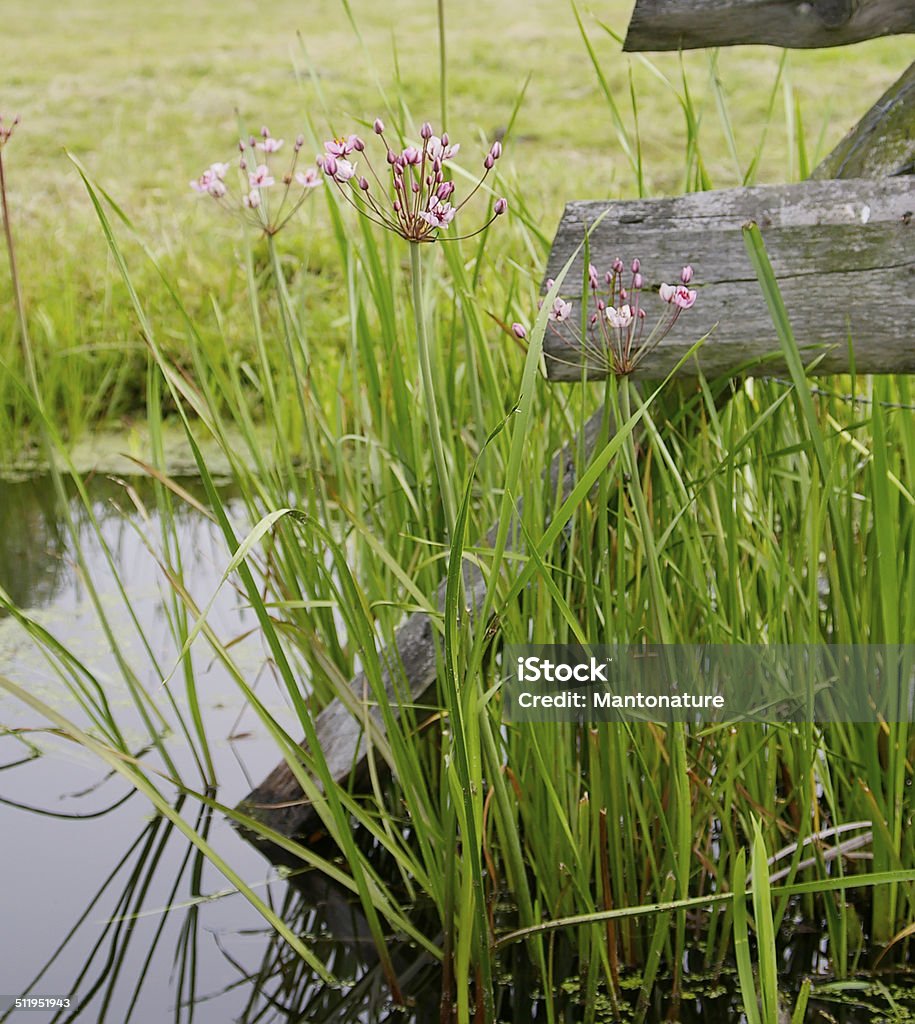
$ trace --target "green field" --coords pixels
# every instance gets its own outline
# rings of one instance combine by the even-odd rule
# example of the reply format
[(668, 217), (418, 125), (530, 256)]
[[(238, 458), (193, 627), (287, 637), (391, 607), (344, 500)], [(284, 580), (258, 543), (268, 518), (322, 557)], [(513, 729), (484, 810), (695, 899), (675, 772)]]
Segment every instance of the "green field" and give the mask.
[[(75, 437), (89, 424), (142, 415), (142, 345), (119, 300), (121, 296), (81, 182), (66, 154), (71, 153), (115, 200), (175, 276), (187, 304), (208, 318), (212, 296), (219, 301), (242, 349), (244, 328), (236, 317), (238, 232), (189, 190), (186, 183), (213, 160), (230, 158), (236, 134), (269, 124), (278, 137), (306, 133), (314, 150), (329, 133), (394, 109), (410, 124), (440, 116), (436, 6), (354, 4), (351, 21), (340, 3), (146, 5), (95, 2), (76, 6), (38, 1), (9, 12), (0, 41), (3, 76), (2, 111), (24, 119), (6, 156), (11, 206), (39, 367), (64, 429)], [(579, 13), (631, 140), (636, 138), (630, 83), (636, 102), (645, 194), (675, 194), (698, 185), (697, 153), (706, 183), (719, 188), (741, 183), (748, 174), (759, 183), (797, 179), (801, 137), (810, 165), (830, 148), (905, 66), (910, 55), (905, 38), (886, 39), (837, 51), (790, 53), (779, 92), (772, 95), (781, 53), (766, 47), (721, 51), (715, 66), (706, 52), (643, 58), (624, 55), (601, 23), (622, 34), (629, 5), (615, 2)], [(539, 2), (500, 7), (496, 20), (490, 4), (446, 5), (449, 129), (467, 151), (506, 127), (525, 81), (531, 76), (500, 166), (505, 191), (521, 195), (544, 240), (551, 237), (566, 199), (632, 197), (638, 188), (570, 7)], [(308, 266), (314, 330), (336, 351), (344, 333), (331, 303), (337, 270), (322, 227), (327, 217), (318, 200), (282, 239), (292, 261)], [(0, 455), (8, 460), (21, 447), (29, 414), (7, 381), (0, 381)], [(5, 280), (0, 281), (0, 358), (13, 369), (19, 363)], [(695, 137), (680, 106), (686, 80), (701, 128), (697, 152), (686, 152)], [(153, 309), (169, 308), (153, 275), (135, 267)], [(512, 255), (537, 280), (543, 264), (543, 248)], [(722, 101), (729, 113), (732, 147), (721, 116)], [(714, 70), (721, 85), (718, 97), (711, 86)]]

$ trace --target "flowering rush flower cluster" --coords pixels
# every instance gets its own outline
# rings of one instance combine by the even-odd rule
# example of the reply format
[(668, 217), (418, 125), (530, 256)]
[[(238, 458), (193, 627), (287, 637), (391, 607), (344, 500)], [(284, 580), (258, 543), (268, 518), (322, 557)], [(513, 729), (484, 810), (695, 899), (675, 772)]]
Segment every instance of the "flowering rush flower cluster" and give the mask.
[[(436, 136), (430, 122), (423, 123), (420, 133), (423, 145), (394, 149), (386, 140), (384, 123), (377, 118), (372, 128), (386, 148), (387, 171), (379, 174), (368, 158), (364, 141), (356, 134), (324, 143), (325, 153), (316, 161), (326, 176), (335, 182), (345, 199), (363, 215), (411, 242), (431, 242), (439, 238), (439, 232), (449, 227), (456, 216), (482, 185), (502, 153), (501, 142), (495, 141), (483, 161), (484, 170), (480, 179), (461, 202), (455, 203), (455, 185), (448, 175), (447, 163), (459, 152), (460, 146), (451, 142), (447, 134)], [(449, 237), (453, 240), (477, 234), (507, 210), (507, 200), (498, 198), (488, 222), (468, 234)], [(363, 165), (366, 173), (359, 173)]]
[[(589, 264), (589, 286), (592, 308), (588, 316), (584, 338), (580, 336), (581, 318), (573, 316), (573, 303), (557, 297), (548, 312), (548, 329), (562, 338), (566, 345), (573, 337), (598, 365), (618, 377), (632, 373), (643, 358), (656, 347), (669, 332), (682, 312), (695, 305), (697, 293), (688, 287), (694, 275), (690, 265), (682, 267), (679, 284), (661, 284), (657, 293), (663, 305), (659, 317), (646, 333), (648, 314), (643, 303), (645, 284), (638, 258), (631, 262), (627, 281), (625, 264), (617, 257), (602, 279), (595, 266)], [(527, 336), (523, 325), (516, 323), (511, 327), (518, 339)], [(547, 289), (552, 288), (554, 281), (547, 280)]]
[(3, 117), (0, 115), (0, 148), (2, 148), (9, 140), (20, 121), (18, 114), (11, 122), (5, 123)]
[(208, 195), (268, 234), (276, 234), (297, 211), (312, 189), (323, 184), (323, 179), (314, 166), (299, 169), (300, 155), (305, 139), (300, 134), (292, 145), (290, 162), (282, 174), (275, 170), (276, 156), (284, 145), (284, 140), (274, 138), (266, 126), (261, 129), (260, 137), (250, 136), (248, 140), (240, 140), (238, 146), (240, 154), (235, 173), (228, 177), (231, 164), (215, 162), (190, 184), (200, 195)]

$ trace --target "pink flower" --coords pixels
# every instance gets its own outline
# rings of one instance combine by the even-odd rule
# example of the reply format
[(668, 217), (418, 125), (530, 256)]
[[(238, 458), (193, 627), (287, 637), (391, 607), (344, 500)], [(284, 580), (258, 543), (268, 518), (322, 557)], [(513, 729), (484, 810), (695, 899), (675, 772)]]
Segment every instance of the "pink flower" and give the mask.
[[(334, 170), (330, 172), (335, 181), (339, 183), (345, 183), (355, 176), (356, 165), (348, 160), (340, 158), (334, 161)], [(325, 164), (325, 172), (327, 168)]]
[(265, 163), (257, 166), (254, 172), (249, 172), (249, 182), (252, 189), (273, 186), (276, 182)]
[(305, 189), (312, 188), (323, 184), (323, 180), (315, 168), (308, 168), (305, 172), (297, 171), (294, 176), (296, 182)]
[(511, 329), (514, 336), (520, 340), (524, 340), (526, 338), (527, 334), (526, 330), (522, 324), (516, 322), (511, 325)]
[[(671, 330), (684, 309), (688, 309), (696, 302), (697, 294), (685, 286), (692, 277), (692, 269), (687, 266), (681, 272), (681, 285), (661, 284), (659, 290), (660, 298), (667, 305), (656, 324), (646, 330), (648, 315), (642, 305), (645, 284), (639, 259), (634, 259), (628, 265), (618, 258), (613, 261), (610, 270), (602, 276), (596, 267), (588, 265), (588, 281), (592, 304), (586, 324), (579, 326), (577, 317), (560, 327), (550, 325), (549, 329), (562, 340), (563, 345), (576, 344), (585, 348), (592, 359), (616, 376), (625, 376), (634, 372), (643, 358), (660, 344)], [(571, 311), (571, 304), (558, 299), (548, 314), (551, 321), (566, 321)], [(546, 281), (546, 289), (552, 288), (553, 281)], [(600, 284), (606, 281), (606, 289)]]
[(226, 187), (223, 182), (228, 165), (224, 163), (216, 163), (202, 173), (199, 179), (191, 182), (191, 187), (201, 194), (208, 194), (216, 198), (220, 198), (226, 194)]
[(633, 313), (631, 307), (627, 304), (623, 304), (618, 309), (612, 306), (608, 307), (606, 311), (607, 319), (612, 327), (622, 330), (627, 329), (633, 319)]
[[(265, 125), (258, 134), (239, 139), (237, 162), (232, 169), (237, 172), (229, 175), (230, 163), (213, 163), (191, 186), (199, 193), (206, 193), (220, 200), (229, 196), (221, 205), (240, 219), (252, 225), (265, 234), (272, 236), (282, 229), (294, 216), (314, 187), (324, 184), (319, 169), (301, 165), (301, 151), (306, 140), (300, 133), (289, 150), (289, 162), (285, 168), (271, 167), (277, 161), (271, 158), (284, 144), (284, 139), (274, 139)], [(274, 199), (268, 205), (263, 190), (275, 186)], [(318, 160), (319, 167), (323, 160), (334, 161), (334, 157), (329, 155)]]
[(341, 137), (325, 142), (324, 147), (328, 155), (336, 157), (346, 157), (354, 150), (360, 148), (360, 140), (357, 135), (352, 134), (345, 138)]
[(433, 159), (437, 159), (444, 162), (457, 154), (460, 149), (460, 144), (448, 145), (448, 138), (446, 133), (442, 138), (432, 135), (428, 140), (427, 150), (429, 154)]
[(687, 265), (682, 268), (680, 277), (682, 284), (687, 285), (689, 284), (693, 276), (693, 269), (691, 265)]
[(419, 212), (418, 216), (427, 223), (436, 228), (443, 228), (448, 226), (453, 219), (456, 211), (449, 202), (435, 199), (430, 206), (430, 210)]
[(661, 284), (659, 291), (660, 297), (663, 301), (674, 305), (681, 309), (687, 309), (693, 306), (697, 297), (697, 291), (688, 289), (685, 285), (675, 285)]
[(695, 290), (690, 290), (681, 285), (676, 288), (676, 293), (673, 300), (675, 305), (682, 309), (688, 309), (692, 307), (696, 301), (697, 293)]
[[(373, 124), (373, 131), (383, 144), (387, 167), (382, 175), (373, 167), (365, 142), (356, 135), (324, 143), (325, 153), (316, 161), (324, 174), (337, 184), (346, 200), (366, 218), (412, 242), (434, 242), (442, 229), (448, 227), (467, 202), (479, 189), (485, 178), (485, 173), (462, 202), (452, 202), (454, 188), (445, 163), (458, 152), (459, 146), (451, 143), (446, 133), (437, 136), (431, 123), (423, 122), (419, 132), (421, 144), (394, 149), (386, 137), (384, 123), (377, 118)], [(358, 175), (355, 164), (345, 158), (353, 151), (365, 153), (366, 173)], [(492, 217), (472, 234), (478, 233), (507, 209), (507, 201), (500, 199), (495, 202)], [(502, 151), (499, 145), (487, 155), (490, 163)]]

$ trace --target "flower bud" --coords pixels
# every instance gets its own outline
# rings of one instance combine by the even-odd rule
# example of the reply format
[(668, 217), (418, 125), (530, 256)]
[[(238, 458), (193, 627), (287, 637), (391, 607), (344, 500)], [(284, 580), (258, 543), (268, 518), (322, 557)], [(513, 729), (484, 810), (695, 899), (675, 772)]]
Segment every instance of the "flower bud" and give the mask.
[(633, 276), (633, 280), (632, 285), (634, 289), (641, 289), (643, 285), (643, 279), (642, 275), (638, 271)]
[(297, 152), (303, 148), (305, 139), (303, 134), (299, 134), (296, 138), (295, 142), (294, 147)]
[(247, 147), (245, 141), (240, 139), (238, 143), (238, 147), (240, 152), (244, 153)]
[(693, 275), (693, 269), (690, 265), (686, 265), (682, 269), (680, 277), (681, 281), (684, 285), (688, 285), (692, 279)]
[(593, 264), (589, 264), (588, 272), (589, 274), (589, 284), (592, 289), (597, 289), (599, 285), (598, 271)]
[(484, 160), (483, 165), (486, 170), (490, 170), (494, 165), (494, 160), (491, 154), (487, 154), (486, 158)]
[(332, 177), (337, 173), (337, 162), (335, 157), (331, 155), (328, 155), (323, 158), (323, 169), (325, 173)]
[(355, 151), (359, 152), (363, 152), (365, 148), (364, 142), (361, 138), (357, 136), (352, 136), (352, 146)]
[(640, 259), (636, 258), (632, 260), (631, 269), (631, 273), (635, 274), (639, 273), (640, 269)]
[(502, 145), (500, 141), (494, 141), (490, 149), (489, 154), (495, 162), (497, 160), (502, 156)]
[(496, 201), (494, 208), (494, 213), (497, 217), (503, 214), (507, 211), (508, 205), (507, 201), (503, 196)]
[(612, 269), (614, 273), (619, 274), (623, 272), (624, 266), (622, 260), (618, 257), (613, 260)]
[(433, 136), (433, 130), (430, 122), (424, 122), (421, 127), (420, 136), (425, 140), (427, 140)]
[(267, 126), (262, 126), (261, 131), (261, 136), (266, 139), (270, 137), (270, 132)]
[(441, 144), (443, 148), (447, 148), (449, 144), (449, 137), (447, 133), (443, 132), (441, 139)]
[(389, 165), (394, 165), (397, 161), (397, 156), (392, 149), (388, 149), (386, 157), (387, 161)]
[(525, 328), (520, 323), (514, 322), (511, 326), (512, 333), (520, 340), (524, 340), (527, 335)]
[(375, 133), (379, 135), (383, 134), (384, 130), (384, 123), (380, 118), (376, 118), (373, 125), (373, 129)]
[(358, 184), (360, 189), (364, 191), (369, 191), (369, 182), (365, 176), (360, 176)]

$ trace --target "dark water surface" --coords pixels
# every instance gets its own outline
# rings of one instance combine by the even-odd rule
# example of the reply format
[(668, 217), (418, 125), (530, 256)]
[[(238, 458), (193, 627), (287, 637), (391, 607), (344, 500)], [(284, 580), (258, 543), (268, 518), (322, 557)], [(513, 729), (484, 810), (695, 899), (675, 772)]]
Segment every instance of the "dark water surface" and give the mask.
[[(346, 984), (341, 991), (324, 986), (186, 837), (99, 759), (47, 728), (42, 716), (0, 690), (0, 1021), (163, 1022), (210, 1024), (310, 1021), (426, 1023), (439, 1020), (436, 966), (392, 938), (392, 954), (413, 1005), (406, 1011), (391, 1007), (365, 922), (346, 893), (310, 874), (288, 879), (237, 834), (222, 816), (161, 780), (160, 789), (181, 814)], [(94, 529), (77, 501), (70, 501), (76, 542), (65, 527), (49, 479), (0, 483), (0, 585), (21, 608), (96, 673), (128, 738), (146, 764), (161, 766), (122, 680), (122, 676), (74, 560), (75, 542), (81, 547), (116, 639), (141, 682), (163, 707), (161, 685), (181, 649), (170, 628), (168, 588), (143, 536), (161, 544), (159, 520), (149, 487), (132, 480), (133, 499), (122, 483), (96, 477), (91, 486), (92, 510), (160, 669), (155, 668), (122, 600)], [(219, 784), (216, 799), (233, 806), (276, 764), (277, 750), (229, 676), (202, 642), (194, 645), (194, 672)], [(915, 1021), (912, 975), (898, 971), (819, 993), (806, 1019), (821, 1022)], [(276, 718), (295, 736), (300, 730), (274, 677), (243, 599), (225, 586), (209, 618), (223, 643), (238, 637), (232, 655)], [(82, 725), (86, 719), (74, 698), (16, 619), (0, 612), (0, 673)], [(736, 1023), (742, 1019), (733, 970), (708, 971), (697, 954), (688, 960), (687, 996), (676, 1010), (659, 995), (646, 1019)], [(229, 557), (215, 526), (198, 512), (179, 506), (174, 519), (188, 586), (200, 607), (206, 606), (220, 582)], [(545, 1007), (520, 945), (503, 961), (499, 1007), (503, 1021), (546, 1021)], [(802, 932), (785, 946), (783, 967), (795, 982), (810, 975), (827, 985), (821, 936)], [(556, 976), (568, 978), (555, 998), (566, 1023), (585, 1019), (573, 950), (556, 942)], [(60, 1012), (2, 1010), (2, 996), (70, 996), (71, 1008)], [(165, 740), (187, 786), (203, 788), (185, 738), (177, 731)], [(181, 672), (170, 682), (181, 716), (188, 717)], [(228, 490), (223, 499), (244, 533), (244, 510)], [(634, 1005), (639, 978), (624, 979), (624, 1005)], [(609, 1002), (601, 996), (596, 1021), (613, 1020)]]

